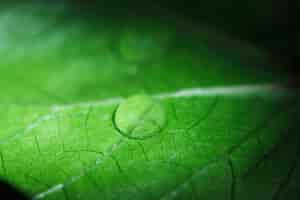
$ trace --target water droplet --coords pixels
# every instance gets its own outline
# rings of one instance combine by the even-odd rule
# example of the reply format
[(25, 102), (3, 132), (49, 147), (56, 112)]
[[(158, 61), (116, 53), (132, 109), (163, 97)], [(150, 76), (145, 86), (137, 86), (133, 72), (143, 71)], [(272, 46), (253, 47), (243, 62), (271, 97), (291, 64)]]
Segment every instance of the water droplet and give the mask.
[(163, 105), (156, 100), (149, 96), (145, 95), (137, 95), (129, 98), (118, 106), (118, 107), (114, 114), (114, 127), (118, 130), (120, 134), (131, 139), (145, 139), (156, 135), (157, 134), (161, 133), (166, 123), (166, 113)]

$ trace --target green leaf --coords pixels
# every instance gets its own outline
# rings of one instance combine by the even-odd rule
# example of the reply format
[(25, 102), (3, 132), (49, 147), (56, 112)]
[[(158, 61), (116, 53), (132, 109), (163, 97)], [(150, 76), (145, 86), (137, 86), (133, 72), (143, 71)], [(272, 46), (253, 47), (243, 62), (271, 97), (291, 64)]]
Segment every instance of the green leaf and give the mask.
[(67, 7), (20, 6), (1, 8), (0, 13), (0, 129), (0, 177), (36, 199), (219, 199), (297, 199), (299, 174), (299, 139), (295, 125), (300, 107), (297, 94), (275, 84), (288, 79), (288, 74), (270, 67), (263, 52), (248, 44), (228, 38), (225, 34), (202, 27), (191, 26), (173, 18), (117, 18), (99, 15), (96, 20), (86, 16), (79, 16)]

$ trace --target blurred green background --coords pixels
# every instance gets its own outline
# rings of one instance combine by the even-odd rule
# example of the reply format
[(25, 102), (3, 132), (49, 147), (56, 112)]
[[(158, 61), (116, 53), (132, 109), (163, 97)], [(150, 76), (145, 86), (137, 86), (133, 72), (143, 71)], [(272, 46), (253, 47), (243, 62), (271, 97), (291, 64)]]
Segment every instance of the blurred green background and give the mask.
[(166, 15), (171, 14), (190, 19), (196, 24), (213, 26), (229, 34), (234, 38), (251, 41), (262, 48), (264, 48), (271, 52), (275, 61), (289, 66), (289, 70), (296, 70), (295, 61), (297, 54), (297, 47), (295, 42), (299, 38), (296, 23), (297, 10), (296, 1), (288, 0), (284, 1), (276, 0), (221, 0), (187, 0), (183, 1), (175, 0), (172, 1), (168, 0), (110, 0), (69, 0), (74, 6), (81, 11), (86, 11), (90, 13), (91, 10), (102, 10), (108, 13), (114, 12), (120, 15), (129, 15), (136, 14), (137, 16), (146, 14), (151, 15)]

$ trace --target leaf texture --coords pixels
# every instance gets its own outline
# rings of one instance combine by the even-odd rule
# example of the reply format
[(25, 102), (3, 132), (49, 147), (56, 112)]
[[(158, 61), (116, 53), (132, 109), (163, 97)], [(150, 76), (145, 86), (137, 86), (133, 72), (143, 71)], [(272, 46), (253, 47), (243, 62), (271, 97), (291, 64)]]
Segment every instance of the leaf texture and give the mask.
[[(11, 183), (35, 199), (146, 199), (284, 199), (297, 199), (299, 192), (297, 177), (299, 177), (299, 138), (296, 125), (300, 107), (296, 92), (285, 89), (275, 84), (288, 78), (285, 73), (268, 67), (263, 53), (256, 48), (204, 28), (192, 27), (182, 22), (148, 18), (138, 21), (131, 18), (119, 19), (100, 15), (97, 20), (77, 15), (65, 7), (18, 6), (0, 8), (0, 88), (2, 92), (0, 99), (0, 177)], [(167, 123), (163, 130), (153, 138), (137, 139), (124, 137), (113, 125), (113, 114), (120, 103), (130, 96), (146, 93), (162, 103), (166, 111)], [(120, 41), (132, 33), (133, 37), (129, 37), (131, 46), (120, 48)], [(135, 55), (151, 54), (136, 60), (127, 60)]]

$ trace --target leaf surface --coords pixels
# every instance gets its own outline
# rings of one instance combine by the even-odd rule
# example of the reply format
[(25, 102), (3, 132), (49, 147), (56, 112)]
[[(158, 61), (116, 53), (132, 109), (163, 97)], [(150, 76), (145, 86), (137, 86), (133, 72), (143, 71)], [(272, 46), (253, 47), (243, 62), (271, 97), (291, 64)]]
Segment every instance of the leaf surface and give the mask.
[[(83, 16), (79, 17), (66, 8), (26, 7), (1, 8), (0, 23), (0, 88), (2, 92), (0, 99), (0, 176), (36, 199), (140, 199), (278, 199), (288, 197), (296, 199), (298, 183), (295, 178), (299, 175), (299, 139), (294, 126), (300, 109), (296, 94), (273, 84), (287, 79), (288, 75), (269, 67), (262, 51), (204, 28), (191, 27), (182, 22), (146, 18), (138, 21), (131, 18), (119, 19), (102, 16), (94, 20)], [(137, 94), (148, 94), (161, 103), (166, 113), (167, 122), (163, 130), (153, 137), (136, 139), (124, 137), (113, 124), (114, 112), (126, 98)]]

